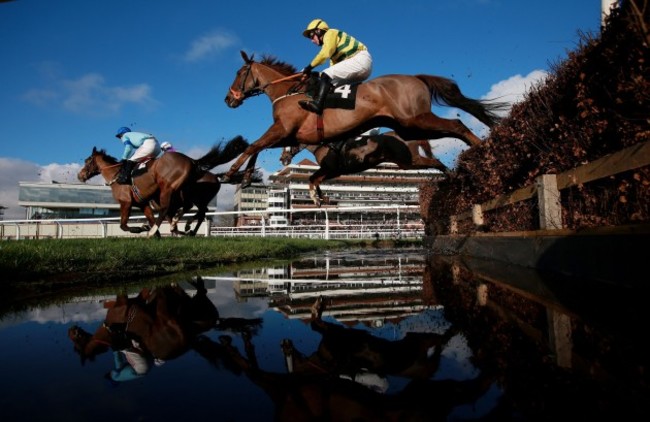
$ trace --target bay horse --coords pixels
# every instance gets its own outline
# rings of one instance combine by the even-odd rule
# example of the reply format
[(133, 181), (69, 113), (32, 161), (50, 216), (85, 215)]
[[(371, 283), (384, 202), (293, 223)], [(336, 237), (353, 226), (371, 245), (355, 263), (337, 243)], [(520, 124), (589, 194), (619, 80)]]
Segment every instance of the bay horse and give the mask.
[(189, 350), (195, 338), (200, 334), (217, 326), (219, 319), (219, 312), (208, 297), (202, 279), (198, 278), (192, 283), (198, 292), (192, 297), (177, 285), (156, 287), (152, 290), (144, 289), (134, 298), (130, 298), (124, 293), (118, 294), (115, 301), (107, 311), (104, 321), (92, 335), (75, 324), (68, 329), (68, 335), (83, 364), (86, 360), (94, 360), (95, 356), (111, 349), (120, 349), (124, 341), (136, 340), (146, 352), (158, 359), (165, 360), (176, 358)]
[(260, 151), (267, 148), (304, 144), (310, 145), (355, 137), (365, 131), (378, 127), (389, 127), (405, 140), (434, 139), (445, 137), (458, 138), (470, 146), (476, 146), (482, 141), (458, 119), (446, 119), (432, 114), (431, 107), (434, 100), (440, 104), (458, 108), (470, 114), (489, 127), (493, 127), (500, 120), (496, 113), (504, 108), (504, 104), (473, 99), (464, 96), (455, 82), (444, 77), (420, 74), (415, 76), (394, 74), (377, 77), (358, 85), (355, 108), (351, 110), (326, 108), (322, 115), (322, 125), (318, 123), (319, 116), (301, 108), (298, 102), (307, 98), (304, 83), (294, 81), (300, 76), (295, 67), (266, 55), (258, 62), (241, 50), (244, 64), (237, 72), (225, 98), (227, 107), (237, 108), (248, 98), (265, 93), (272, 102), (273, 123), (262, 136), (250, 145), (233, 164), (224, 177), (229, 178), (250, 158), (248, 169), (252, 168)]
[[(225, 146), (215, 145), (201, 158), (194, 160), (181, 153), (165, 153), (159, 158), (146, 162), (146, 170), (143, 174), (134, 176), (131, 185), (111, 183), (112, 195), (120, 206), (120, 227), (123, 231), (134, 233), (148, 232), (148, 236), (159, 236), (159, 227), (167, 216), (174, 216), (176, 222), (180, 218), (182, 210), (186, 209), (195, 197), (187, 191), (183, 198), (180, 193), (181, 189), (192, 188), (192, 184), (205, 177), (208, 170), (232, 160), (248, 146), (248, 142), (238, 135), (227, 142)], [(103, 150), (94, 147), (91, 155), (85, 159), (84, 165), (78, 174), (78, 178), (82, 183), (99, 174), (109, 183), (113, 181), (122, 164)], [(140, 208), (149, 222), (149, 226), (132, 227), (127, 224), (133, 206)], [(159, 217), (154, 218), (154, 212), (150, 204), (151, 199), (155, 202)]]
[[(423, 169), (434, 168), (446, 173), (450, 170), (433, 155), (430, 143), (426, 140), (406, 141), (401, 138), (394, 132), (387, 132), (383, 134), (367, 135), (341, 141), (312, 145), (301, 144), (297, 146), (287, 146), (283, 150), (280, 160), (283, 165), (289, 165), (293, 157), (303, 149), (309, 150), (314, 156), (320, 168), (309, 177), (309, 194), (315, 205), (320, 207), (322, 203), (327, 202), (320, 188), (321, 182), (344, 175), (358, 173), (375, 167), (384, 162), (390, 162), (398, 165), (399, 169)], [(421, 156), (420, 149), (425, 155)]]

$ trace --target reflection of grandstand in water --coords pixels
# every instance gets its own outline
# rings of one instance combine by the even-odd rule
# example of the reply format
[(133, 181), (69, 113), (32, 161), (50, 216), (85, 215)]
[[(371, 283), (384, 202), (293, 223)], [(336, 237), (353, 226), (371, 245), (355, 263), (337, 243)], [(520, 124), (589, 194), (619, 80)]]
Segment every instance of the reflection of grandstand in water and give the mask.
[(328, 304), (325, 316), (331, 315), (340, 321), (363, 321), (370, 322), (374, 325), (380, 325), (387, 320), (397, 320), (420, 312), (427, 307), (422, 298), (422, 281), (424, 262), (420, 255), (412, 257), (404, 257), (370, 256), (359, 259), (351, 260), (326, 256), (298, 261), (286, 266), (239, 271), (233, 279), (235, 291), (241, 300), (251, 297), (268, 296), (270, 306), (292, 319), (308, 319), (311, 315), (311, 307), (318, 296), (324, 297)]

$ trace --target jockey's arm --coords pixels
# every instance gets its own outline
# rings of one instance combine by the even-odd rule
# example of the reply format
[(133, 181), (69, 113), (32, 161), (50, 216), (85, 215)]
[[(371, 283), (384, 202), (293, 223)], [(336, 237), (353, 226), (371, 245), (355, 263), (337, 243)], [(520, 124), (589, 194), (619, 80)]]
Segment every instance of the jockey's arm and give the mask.
[(323, 37), (323, 44), (319, 52), (310, 63), (311, 67), (316, 67), (322, 64), (332, 57), (336, 50), (337, 44), (337, 30), (329, 29)]

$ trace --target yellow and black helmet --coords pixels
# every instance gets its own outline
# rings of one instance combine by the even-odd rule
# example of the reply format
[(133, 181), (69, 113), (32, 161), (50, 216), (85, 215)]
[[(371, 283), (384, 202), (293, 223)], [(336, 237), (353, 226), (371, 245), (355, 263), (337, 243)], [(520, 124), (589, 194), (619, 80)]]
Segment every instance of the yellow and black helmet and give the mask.
[(303, 35), (308, 38), (312, 38), (312, 34), (318, 29), (321, 34), (329, 29), (329, 27), (326, 22), (321, 19), (314, 19), (308, 24), (306, 28), (303, 32)]

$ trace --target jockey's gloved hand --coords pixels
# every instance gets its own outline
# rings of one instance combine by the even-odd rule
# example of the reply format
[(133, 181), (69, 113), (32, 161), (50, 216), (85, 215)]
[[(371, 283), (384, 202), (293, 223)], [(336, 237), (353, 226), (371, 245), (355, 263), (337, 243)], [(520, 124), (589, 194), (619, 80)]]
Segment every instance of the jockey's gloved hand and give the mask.
[(307, 65), (306, 67), (301, 70), (301, 74), (302, 72), (305, 76), (309, 76), (311, 73), (313, 69), (314, 68), (310, 65)]

